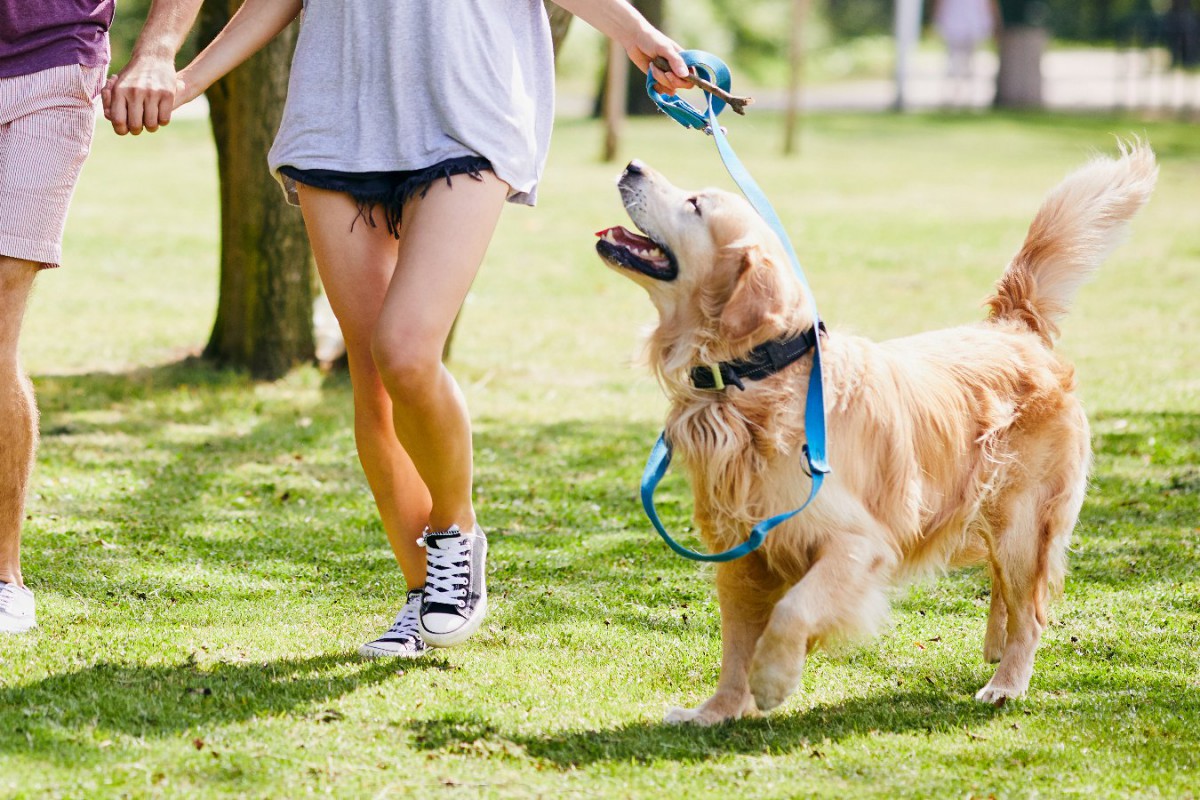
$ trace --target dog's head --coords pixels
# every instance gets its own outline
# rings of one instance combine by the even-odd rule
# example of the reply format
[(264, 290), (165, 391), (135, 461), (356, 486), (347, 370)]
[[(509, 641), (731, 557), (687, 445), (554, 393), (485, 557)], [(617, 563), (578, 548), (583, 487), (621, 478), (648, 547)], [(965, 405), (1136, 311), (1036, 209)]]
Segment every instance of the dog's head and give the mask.
[(670, 355), (658, 353), (658, 359), (680, 360), (721, 360), (736, 357), (763, 341), (810, 328), (811, 320), (801, 285), (792, 270), (782, 244), (767, 224), (741, 196), (713, 188), (693, 193), (674, 186), (661, 175), (637, 160), (629, 164), (618, 183), (625, 209), (643, 236), (618, 226), (598, 232), (597, 251), (610, 267), (634, 280), (647, 291), (661, 318), (651, 346), (671, 350)]

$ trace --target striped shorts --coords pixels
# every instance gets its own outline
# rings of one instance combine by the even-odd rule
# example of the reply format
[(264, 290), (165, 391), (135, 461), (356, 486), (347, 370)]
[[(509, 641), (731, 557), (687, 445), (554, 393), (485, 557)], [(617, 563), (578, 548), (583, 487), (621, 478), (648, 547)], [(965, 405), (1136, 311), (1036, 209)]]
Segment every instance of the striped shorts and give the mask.
[(87, 67), (72, 65), (47, 69), (27, 75), (0, 78), (0, 255), (31, 261), (45, 267), (59, 266), (62, 255), (62, 240), (69, 204), (92, 140), (96, 119), (93, 103), (104, 83), (107, 66)]

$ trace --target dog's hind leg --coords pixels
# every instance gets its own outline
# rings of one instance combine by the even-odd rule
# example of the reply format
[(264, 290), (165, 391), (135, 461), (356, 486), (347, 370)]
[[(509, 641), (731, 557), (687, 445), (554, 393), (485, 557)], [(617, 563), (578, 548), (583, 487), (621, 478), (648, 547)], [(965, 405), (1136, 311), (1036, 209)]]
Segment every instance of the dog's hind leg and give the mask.
[(749, 680), (758, 709), (765, 711), (778, 706), (799, 686), (808, 652), (821, 641), (873, 630), (887, 614), (887, 600), (883, 589), (895, 564), (895, 554), (884, 544), (891, 539), (881, 531), (864, 532), (848, 530), (840, 532), (830, 539), (803, 578), (779, 600), (772, 612), (766, 629), (756, 647)]
[(766, 568), (759, 555), (751, 555), (735, 561), (721, 564), (717, 567), (716, 579), (721, 618), (722, 660), (718, 686), (713, 696), (695, 709), (673, 708), (666, 715), (665, 722), (669, 724), (690, 723), (700, 725), (708, 725), (739, 718), (756, 712), (756, 707), (750, 691), (747, 676), (755, 644), (765, 627), (774, 594), (779, 590), (770, 584)]
[(1036, 489), (1023, 491), (1005, 510), (1006, 524), (993, 533), (993, 593), (1000, 593), (1006, 610), (1004, 643), (998, 666), (990, 682), (975, 695), (977, 700), (988, 703), (999, 703), (1024, 695), (1032, 674), (1034, 657), (1044, 623), (1037, 612), (1044, 593), (1043, 581), (1038, 574), (1040, 555)]
[[(1061, 585), (1065, 564), (1065, 549), (1082, 504), (1086, 480), (1086, 454), (1077, 464), (1048, 477), (1048, 483), (1036, 483), (1013, 498), (1004, 510), (1007, 523), (997, 530), (993, 542), (993, 592), (1000, 592), (1007, 614), (1002, 654), (996, 671), (989, 683), (976, 694), (976, 700), (996, 704), (1024, 695), (1033, 673), (1035, 652), (1047, 622), (1046, 609), (1049, 594)], [(989, 623), (989, 638), (991, 634), (993, 618)]]

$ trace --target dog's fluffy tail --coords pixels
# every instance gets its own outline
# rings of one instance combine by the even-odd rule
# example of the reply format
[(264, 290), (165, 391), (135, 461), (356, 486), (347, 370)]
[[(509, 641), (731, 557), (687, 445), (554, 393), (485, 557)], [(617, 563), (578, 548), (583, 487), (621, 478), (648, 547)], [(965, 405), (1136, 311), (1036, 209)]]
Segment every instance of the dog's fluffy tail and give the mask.
[(996, 284), (996, 293), (986, 301), (993, 319), (1018, 321), (1040, 335), (1050, 345), (1078, 290), (1123, 239), (1131, 219), (1151, 195), (1158, 174), (1153, 150), (1139, 140), (1129, 144), (1120, 141), (1120, 158), (1098, 157), (1066, 178), (1048, 194), (1031, 225), (1023, 245)]

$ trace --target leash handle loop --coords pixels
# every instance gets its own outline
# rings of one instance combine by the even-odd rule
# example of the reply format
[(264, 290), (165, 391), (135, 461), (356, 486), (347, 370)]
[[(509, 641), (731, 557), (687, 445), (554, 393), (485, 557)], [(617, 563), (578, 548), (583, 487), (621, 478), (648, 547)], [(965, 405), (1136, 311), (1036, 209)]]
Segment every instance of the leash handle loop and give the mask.
[[(700, 111), (678, 95), (668, 95), (658, 92), (655, 87), (657, 82), (652, 68), (647, 71), (647, 93), (665, 113), (684, 126), (692, 129), (703, 130), (709, 125), (707, 112), (712, 111), (714, 119), (728, 105), (725, 101), (715, 97), (706, 91), (705, 95), (708, 101), (705, 111)], [(723, 61), (713, 54), (698, 50), (686, 50), (679, 53), (686, 65), (707, 81), (714, 84), (728, 93), (732, 84), (731, 72)]]

